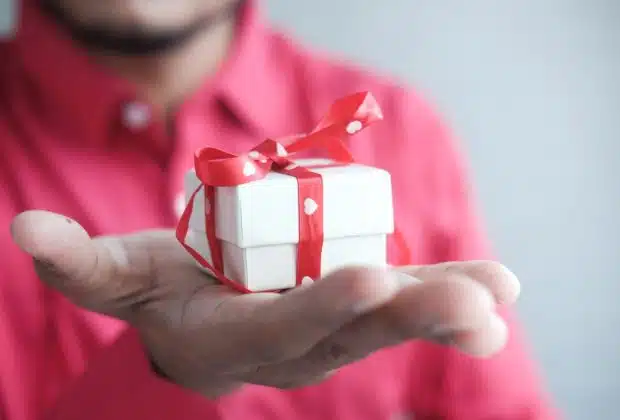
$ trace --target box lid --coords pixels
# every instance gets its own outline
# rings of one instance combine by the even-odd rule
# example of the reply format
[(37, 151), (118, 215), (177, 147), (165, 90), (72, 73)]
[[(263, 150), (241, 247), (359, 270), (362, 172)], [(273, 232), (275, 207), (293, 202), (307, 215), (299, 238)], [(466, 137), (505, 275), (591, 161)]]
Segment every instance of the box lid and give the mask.
[[(291, 243), (297, 243), (299, 239), (298, 191), (297, 180), (292, 176), (271, 172), (264, 179), (233, 187), (216, 187), (216, 236), (220, 239), (234, 244), (242, 248)], [(313, 172), (321, 174), (323, 179), (323, 224), (325, 239), (393, 233), (394, 225), (391, 180), (390, 174), (384, 170), (359, 164), (349, 164), (342, 166), (311, 168)], [(190, 221), (190, 228), (204, 232), (204, 195), (202, 189), (196, 198)], [(191, 169), (185, 176), (186, 201), (201, 183)], [(331, 162), (327, 160), (300, 160), (295, 163), (301, 166), (323, 165)]]

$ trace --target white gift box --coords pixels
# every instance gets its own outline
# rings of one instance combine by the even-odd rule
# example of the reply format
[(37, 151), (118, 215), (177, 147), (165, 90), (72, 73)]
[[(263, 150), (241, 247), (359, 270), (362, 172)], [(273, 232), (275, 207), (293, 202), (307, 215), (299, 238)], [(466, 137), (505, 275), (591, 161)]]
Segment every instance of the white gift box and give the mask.
[[(224, 276), (255, 292), (293, 288), (296, 284), (296, 245), (299, 240), (298, 187), (296, 179), (292, 176), (271, 171), (264, 179), (232, 187), (215, 187), (215, 232), (222, 250)], [(355, 163), (330, 167), (312, 167), (330, 162), (323, 160), (299, 160), (296, 164), (307, 167), (312, 171), (321, 175), (323, 180), (323, 224), (324, 240), (321, 258), (321, 277), (338, 268), (351, 265), (383, 266), (387, 264), (386, 248), (387, 236), (393, 232), (394, 226), (391, 179), (389, 173), (380, 169)], [(212, 263), (205, 227), (204, 188), (196, 195), (185, 242)], [(185, 177), (186, 203), (200, 184), (193, 169)], [(309, 202), (308, 206), (315, 206), (316, 202)]]

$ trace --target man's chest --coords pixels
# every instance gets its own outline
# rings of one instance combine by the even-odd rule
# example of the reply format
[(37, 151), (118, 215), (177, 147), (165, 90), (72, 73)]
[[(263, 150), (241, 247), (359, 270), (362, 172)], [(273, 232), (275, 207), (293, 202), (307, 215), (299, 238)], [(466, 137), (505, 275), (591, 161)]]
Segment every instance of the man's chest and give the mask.
[(61, 213), (78, 221), (92, 234), (108, 234), (143, 229), (162, 227), (173, 222), (173, 192), (171, 188), (171, 176), (154, 162), (136, 152), (128, 151), (109, 151), (55, 147), (48, 147), (40, 153), (26, 153), (18, 155), (11, 159), (13, 168), (8, 175), (10, 184), (15, 185), (13, 202), (17, 204), (15, 210), (40, 209)]
[[(179, 146), (169, 155), (160, 155), (145, 146), (146, 136), (135, 142), (116, 142), (113, 147), (97, 147), (67, 143), (48, 133), (46, 137), (14, 137), (7, 143), (2, 168), (3, 184), (8, 186), (9, 196), (3, 217), (8, 224), (12, 215), (24, 210), (36, 208), (57, 212), (76, 219), (93, 235), (131, 232), (136, 230), (175, 226), (180, 208), (184, 174), (191, 166), (195, 148), (211, 144), (204, 140), (215, 137), (206, 124), (197, 124), (184, 132)], [(252, 388), (216, 408), (221, 419), (247, 418), (348, 418), (389, 419), (401, 416), (406, 375), (402, 370), (388, 371), (399, 364), (390, 359), (379, 362), (364, 362), (322, 386), (291, 393), (282, 393)], [(238, 153), (253, 146), (253, 139), (220, 129), (219, 134), (226, 137), (235, 147), (226, 149)], [(82, 347), (80, 340), (84, 338), (76, 335), (71, 342), (47, 343), (47, 347), (52, 346), (66, 349)], [(70, 330), (87, 315), (72, 310), (63, 328)], [(106, 323), (95, 320), (88, 323), (93, 328), (88, 334), (105, 335)], [(407, 223), (407, 233), (420, 230), (415, 227), (415, 218)], [(373, 378), (381, 378), (380, 384)]]
[(399, 420), (412, 419), (414, 400), (408, 400), (408, 391), (411, 373), (406, 370), (408, 365), (407, 360), (399, 360), (397, 351), (385, 351), (383, 355), (378, 354), (343, 369), (326, 382), (317, 386), (291, 391), (278, 391), (259, 388), (251, 388), (241, 391), (238, 396), (229, 397), (218, 404), (218, 412), (221, 420), (242, 418), (253, 419), (280, 419), (289, 418), (313, 420), (317, 419), (336, 418), (346, 420), (370, 419), (377, 420)]
[(29, 209), (43, 209), (63, 214), (78, 221), (93, 235), (123, 233), (150, 228), (173, 227), (176, 222), (181, 203), (184, 172), (192, 165), (193, 150), (207, 143), (204, 126), (183, 132), (184, 136), (164, 150), (160, 147), (163, 140), (152, 132), (127, 133), (111, 139), (109, 144), (90, 144), (74, 138), (63, 138), (63, 134), (41, 124), (33, 123), (29, 129), (19, 133), (12, 133), (2, 148), (6, 158), (2, 165), (3, 184), (9, 187), (12, 214)]

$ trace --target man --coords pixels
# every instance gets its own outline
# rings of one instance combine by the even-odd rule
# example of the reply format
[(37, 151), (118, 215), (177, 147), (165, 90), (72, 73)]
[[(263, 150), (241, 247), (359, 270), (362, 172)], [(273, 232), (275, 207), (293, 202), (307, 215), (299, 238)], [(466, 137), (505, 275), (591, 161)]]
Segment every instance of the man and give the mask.
[[(429, 107), (413, 92), (396, 87), (390, 81), (309, 52), (263, 24), (254, 1), (224, 0), (23, 0), (16, 36), (0, 46), (0, 177), (7, 198), (0, 201), (1, 241), (4, 256), (0, 280), (0, 418), (11, 420), (60, 419), (387, 419), (541, 420), (554, 418), (513, 318), (506, 309), (517, 297), (520, 288), (514, 275), (497, 263), (481, 261), (491, 256), (476, 221), (459, 156), (446, 131)], [(358, 135), (348, 146), (358, 161), (387, 169), (393, 176), (396, 219), (410, 252), (394, 239), (388, 244), (392, 271), (351, 267), (289, 293), (239, 295), (203, 275), (175, 240), (172, 231), (182, 207), (182, 179), (197, 148), (207, 145), (237, 154), (265, 139), (309, 131), (336, 98), (359, 91), (372, 91), (382, 108), (386, 119)]]

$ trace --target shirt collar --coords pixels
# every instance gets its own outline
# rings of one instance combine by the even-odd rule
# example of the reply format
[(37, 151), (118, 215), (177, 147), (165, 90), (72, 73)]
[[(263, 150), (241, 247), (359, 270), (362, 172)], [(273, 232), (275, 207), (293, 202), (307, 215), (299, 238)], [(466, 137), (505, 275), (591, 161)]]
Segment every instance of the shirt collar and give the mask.
[(286, 61), (286, 54), (282, 54), (283, 40), (269, 31), (264, 23), (254, 0), (248, 0), (248, 6), (243, 9), (239, 21), (239, 28), (236, 40), (236, 45), (215, 82), (216, 92), (232, 113), (257, 134), (263, 137), (284, 134), (278, 132), (282, 125), (281, 116), (292, 113), (291, 107), (295, 101), (291, 87), (295, 85), (290, 67)]
[(76, 47), (64, 32), (39, 11), (33, 0), (23, 0), (21, 4), (20, 16), (15, 43), (16, 49), (26, 77), (45, 110), (63, 125), (77, 129), (80, 135), (84, 136), (82, 141), (98, 141), (109, 137), (111, 127), (110, 123), (120, 114), (120, 100), (136, 97), (130, 86), (124, 83), (93, 63), (86, 52)]
[[(39, 11), (33, 0), (23, 0), (15, 44), (22, 67), (30, 84), (39, 94), (42, 106), (65, 125), (78, 131), (82, 142), (107, 143), (116, 129), (120, 129), (123, 105), (140, 98), (132, 85), (110, 73), (96, 63), (80, 48), (50, 19)], [(218, 73), (209, 79), (183, 106), (203, 103), (214, 100), (221, 102), (245, 127), (261, 137), (278, 133), (279, 117), (290, 110), (290, 99), (271, 51), (271, 34), (262, 20), (255, 0), (248, 0), (240, 12), (236, 37), (230, 55)], [(269, 107), (263, 106), (265, 97), (270, 97)]]

